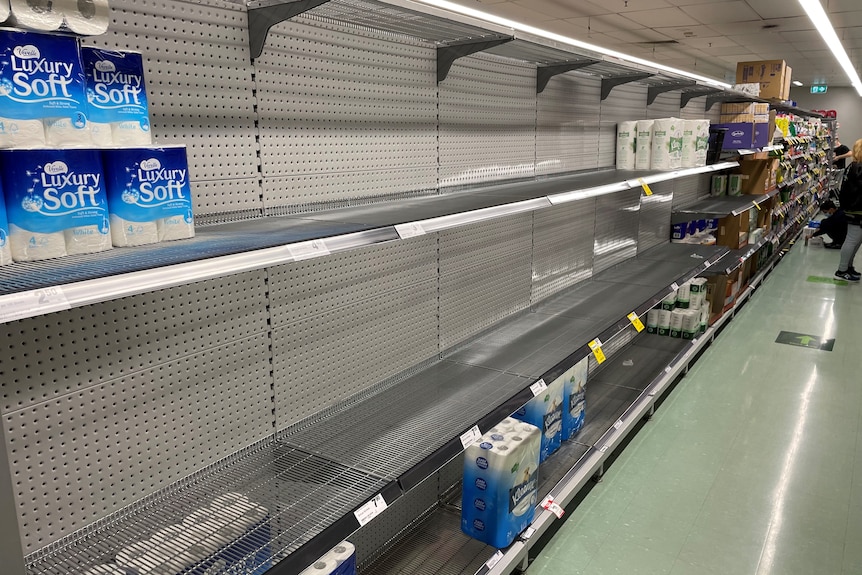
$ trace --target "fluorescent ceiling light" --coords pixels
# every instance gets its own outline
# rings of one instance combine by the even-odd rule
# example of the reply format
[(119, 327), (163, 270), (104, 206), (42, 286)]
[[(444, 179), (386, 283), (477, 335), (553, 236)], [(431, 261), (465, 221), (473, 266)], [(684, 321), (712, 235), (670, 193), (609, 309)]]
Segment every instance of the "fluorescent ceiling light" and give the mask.
[(803, 83), (797, 80), (796, 80), (791, 83), (796, 86), (803, 86)]
[(849, 58), (819, 0), (799, 0), (801, 5), (808, 15), (810, 19), (817, 29), (850, 80), (852, 85), (856, 89), (860, 96), (862, 96), (862, 81)]
[(697, 80), (715, 87), (726, 89), (733, 88), (730, 84), (711, 78), (639, 58), (537, 28), (454, 3), (447, 0), (417, 0), (418, 2), (454, 12), (541, 37), (573, 46), (596, 52), (632, 63), (638, 64), (674, 74)]

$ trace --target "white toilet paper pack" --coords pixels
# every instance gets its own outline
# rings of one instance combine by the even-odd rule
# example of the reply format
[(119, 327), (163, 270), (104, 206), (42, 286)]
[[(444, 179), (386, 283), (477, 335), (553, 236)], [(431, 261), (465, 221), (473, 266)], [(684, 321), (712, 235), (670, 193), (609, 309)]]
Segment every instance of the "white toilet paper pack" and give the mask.
[(10, 14), (10, 8), (8, 0), (0, 0), (0, 22), (5, 22), (9, 18)]
[(532, 522), (537, 501), (539, 455), (541, 440), (541, 431), (533, 425), (517, 424), (504, 434), (498, 431), (488, 432), (476, 443), (467, 448), (465, 453), (462, 500), (461, 528), (464, 533), (489, 545), (499, 548), (505, 548)]
[(55, 10), (62, 12), (64, 26), (73, 33), (81, 35), (100, 35), (107, 31), (110, 20), (110, 13), (108, 0), (54, 0)]
[[(76, 39), (69, 37), (24, 32), (8, 29), (0, 29), (0, 120), (0, 148), (23, 147), (45, 147), (47, 135), (53, 145), (61, 146), (68, 142), (72, 145), (85, 145), (89, 141), (83, 71)], [(43, 123), (47, 118), (49, 128)]]
[(637, 121), (624, 121), (618, 123), (617, 132), (616, 165), (616, 169), (627, 170), (631, 170), (635, 169), (637, 130)]
[(300, 575), (356, 575), (356, 550), (354, 545), (348, 541), (343, 541), (316, 561), (311, 565), (300, 573)]
[(587, 356), (563, 374), (564, 382), (564, 405), (562, 431), (562, 440), (570, 440), (584, 425), (586, 405), (585, 398), (589, 361)]
[(540, 461), (544, 461), (561, 446), (562, 434), (564, 382), (562, 378), (559, 378), (547, 386), (547, 389), (532, 399), (524, 406), (512, 414), (513, 418), (530, 424), (542, 430)]
[(114, 246), (131, 246), (194, 237), (194, 227), (190, 182), (185, 146), (156, 148), (110, 149), (101, 151), (106, 178), (108, 201), (111, 217)]
[(6, 150), (0, 151), (0, 161), (13, 256), (14, 261), (30, 261), (61, 257), (70, 253), (90, 253), (111, 249), (107, 199), (104, 187), (104, 179), (98, 150)]
[(142, 57), (140, 53), (106, 50), (84, 46), (81, 51), (85, 76), (89, 118), (97, 128), (99, 145), (106, 147), (112, 145), (138, 147), (149, 146), (151, 142), (148, 103), (145, 83)]
[(650, 169), (651, 165), (652, 144), (654, 120), (638, 120), (637, 125), (636, 154), (636, 160), (635, 167), (639, 170), (645, 170)]
[(662, 170), (669, 170), (679, 168), (681, 163), (682, 141), (682, 120), (678, 118), (655, 119), (653, 126), (653, 135), (650, 162), (651, 169)]
[(0, 265), (7, 265), (12, 263), (12, 258), (9, 237), (9, 229), (4, 197), (2, 190), (2, 182), (0, 182)]

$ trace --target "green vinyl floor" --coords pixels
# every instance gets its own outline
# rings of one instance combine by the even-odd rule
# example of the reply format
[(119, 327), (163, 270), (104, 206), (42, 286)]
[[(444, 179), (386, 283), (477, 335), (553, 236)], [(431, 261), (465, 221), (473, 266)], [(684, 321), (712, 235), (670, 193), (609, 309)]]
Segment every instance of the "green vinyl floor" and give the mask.
[[(527, 569), (528, 575), (633, 575), (637, 574), (708, 575), (862, 575), (862, 294), (862, 284), (836, 285), (830, 281), (809, 281), (809, 275), (830, 279), (837, 268), (838, 252), (798, 243), (778, 266), (606, 472), (603, 481), (593, 487)], [(832, 352), (775, 342), (781, 330), (836, 340)]]

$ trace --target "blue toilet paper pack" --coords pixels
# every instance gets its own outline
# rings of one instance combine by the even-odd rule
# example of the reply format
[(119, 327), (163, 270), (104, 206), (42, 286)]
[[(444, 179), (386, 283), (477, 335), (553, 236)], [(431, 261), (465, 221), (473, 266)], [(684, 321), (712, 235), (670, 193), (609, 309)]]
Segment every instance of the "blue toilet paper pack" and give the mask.
[(488, 432), (476, 443), (467, 448), (465, 452), (462, 498), (461, 528), (464, 533), (489, 545), (499, 548), (507, 547), (533, 520), (537, 501), (540, 440), (541, 432), (537, 427), (507, 417), (504, 422)]
[(542, 430), (541, 451), (540, 461), (543, 461), (561, 447), (562, 438), (563, 402), (564, 387), (562, 378), (558, 378), (548, 386), (546, 390), (536, 396), (524, 406), (511, 415), (515, 418), (535, 426)]
[(185, 146), (102, 150), (102, 156), (106, 179), (108, 202), (111, 215), (113, 241), (115, 246), (132, 246), (194, 237), (194, 231), (190, 180)]
[(586, 405), (585, 396), (588, 373), (589, 359), (586, 357), (565, 372), (562, 377), (564, 381), (564, 405), (562, 429), (562, 440), (569, 440), (584, 426)]
[(84, 147), (92, 145), (88, 124), (84, 77), (77, 41), (72, 37), (42, 34), (0, 28), (0, 148), (67, 147)]
[(6, 265), (12, 263), (9, 235), (8, 221), (6, 212), (4, 196), (2, 190), (2, 181), (0, 181), (0, 265)]
[(85, 77), (89, 117), (94, 144), (100, 147), (121, 146), (151, 146), (151, 137), (148, 104), (144, 75), (143, 59), (140, 53), (134, 52), (105, 50), (91, 47), (81, 47), (81, 54)]
[(99, 152), (91, 149), (71, 149), (67, 150), (0, 150), (0, 161), (13, 259), (17, 261), (34, 261), (70, 255), (100, 252), (111, 248), (108, 207)]

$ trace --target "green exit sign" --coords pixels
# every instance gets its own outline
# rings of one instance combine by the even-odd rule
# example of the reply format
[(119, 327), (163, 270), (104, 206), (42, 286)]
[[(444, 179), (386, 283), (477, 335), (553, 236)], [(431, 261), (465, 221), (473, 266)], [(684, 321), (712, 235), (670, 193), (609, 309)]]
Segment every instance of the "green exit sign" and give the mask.
[(812, 85), (810, 88), (810, 93), (815, 94), (819, 94), (826, 93), (828, 88), (828, 86), (824, 85)]

